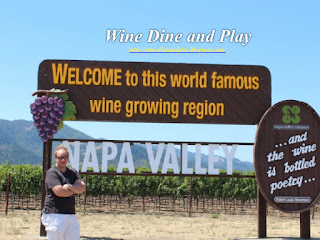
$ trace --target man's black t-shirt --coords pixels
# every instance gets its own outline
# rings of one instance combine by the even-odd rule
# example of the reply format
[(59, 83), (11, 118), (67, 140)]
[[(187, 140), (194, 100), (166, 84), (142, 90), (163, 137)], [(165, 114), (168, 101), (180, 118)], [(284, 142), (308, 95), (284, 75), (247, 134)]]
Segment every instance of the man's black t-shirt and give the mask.
[(71, 214), (75, 214), (75, 195), (67, 197), (60, 197), (56, 196), (52, 190), (52, 187), (59, 185), (63, 185), (68, 183), (73, 184), (77, 179), (81, 179), (79, 173), (75, 169), (67, 167), (65, 172), (63, 172), (56, 166), (51, 168), (47, 171), (45, 183), (46, 191), (45, 201), (44, 206), (43, 213), (50, 214), (50, 213)]

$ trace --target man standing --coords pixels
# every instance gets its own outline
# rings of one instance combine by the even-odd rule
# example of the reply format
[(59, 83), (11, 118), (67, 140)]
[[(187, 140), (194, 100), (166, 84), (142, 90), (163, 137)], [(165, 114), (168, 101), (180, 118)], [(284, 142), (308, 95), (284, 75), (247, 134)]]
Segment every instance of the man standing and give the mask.
[(84, 192), (86, 188), (85, 184), (80, 177), (79, 173), (75, 169), (67, 167), (67, 164), (69, 160), (69, 154), (68, 150), (65, 146), (61, 145), (56, 148), (55, 157), (56, 166), (51, 168), (47, 172), (45, 181), (46, 193), (44, 207), (42, 214), (41, 220), (46, 229), (48, 240), (73, 240), (80, 239), (80, 233), (79, 224), (75, 212), (75, 195)]

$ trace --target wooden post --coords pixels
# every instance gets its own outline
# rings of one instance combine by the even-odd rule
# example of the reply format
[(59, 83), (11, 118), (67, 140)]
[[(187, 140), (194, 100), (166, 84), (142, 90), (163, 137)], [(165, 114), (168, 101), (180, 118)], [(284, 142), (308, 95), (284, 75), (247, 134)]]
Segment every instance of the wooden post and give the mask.
[(192, 213), (192, 176), (190, 177), (190, 181), (189, 196), (189, 217), (191, 217)]
[[(86, 209), (87, 199), (87, 190), (85, 190), (84, 195), (85, 193), (84, 200), (84, 213), (86, 213)], [(85, 175), (85, 183), (87, 187), (87, 181), (88, 175)]]
[(312, 220), (314, 220), (315, 206), (316, 205), (313, 205), (312, 210)]
[[(44, 206), (45, 194), (46, 196), (45, 183), (46, 173), (51, 166), (51, 162), (52, 146), (52, 142), (51, 140), (47, 140), (49, 141), (43, 143), (43, 164), (42, 183), (42, 191), (41, 208), (41, 212)], [(46, 236), (46, 233), (45, 228), (42, 224), (40, 219), (40, 236)]]
[(305, 239), (310, 239), (310, 209), (304, 212), (300, 213), (300, 238)]
[(266, 238), (267, 236), (266, 214), (267, 209), (267, 205), (266, 201), (260, 191), (258, 186), (257, 193), (258, 197), (257, 195), (258, 213), (258, 237), (261, 238)]
[(5, 213), (7, 216), (8, 212), (9, 198), (10, 189), (11, 181), (11, 175), (12, 174), (8, 173), (7, 180), (7, 184), (6, 199), (6, 204)]

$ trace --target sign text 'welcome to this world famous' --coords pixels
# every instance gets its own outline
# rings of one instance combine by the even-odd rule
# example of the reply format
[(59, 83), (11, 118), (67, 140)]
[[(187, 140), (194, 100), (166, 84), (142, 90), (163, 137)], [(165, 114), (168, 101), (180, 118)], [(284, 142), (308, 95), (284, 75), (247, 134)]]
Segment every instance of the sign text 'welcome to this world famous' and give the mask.
[(115, 62), (93, 61), (56, 60), (45, 60), (39, 65), (38, 84), (38, 90), (67, 89), (70, 99), (75, 105), (77, 109), (76, 120), (109, 121), (144, 122), (210, 123), (233, 124), (257, 124), (264, 113), (271, 106), (271, 78), (269, 70), (262, 66), (195, 64), (161, 63)]

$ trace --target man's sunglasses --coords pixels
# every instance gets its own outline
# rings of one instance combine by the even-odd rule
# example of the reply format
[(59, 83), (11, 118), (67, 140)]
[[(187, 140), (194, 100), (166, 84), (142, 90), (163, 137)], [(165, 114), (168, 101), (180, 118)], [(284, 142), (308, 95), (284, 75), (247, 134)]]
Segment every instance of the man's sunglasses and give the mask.
[(69, 158), (68, 157), (68, 155), (64, 156), (56, 156), (56, 158), (60, 160), (65, 159)]

